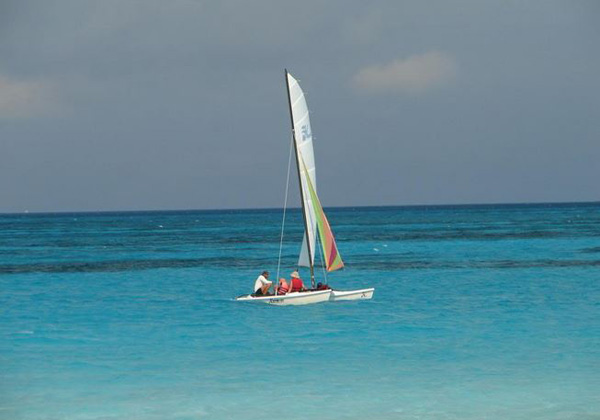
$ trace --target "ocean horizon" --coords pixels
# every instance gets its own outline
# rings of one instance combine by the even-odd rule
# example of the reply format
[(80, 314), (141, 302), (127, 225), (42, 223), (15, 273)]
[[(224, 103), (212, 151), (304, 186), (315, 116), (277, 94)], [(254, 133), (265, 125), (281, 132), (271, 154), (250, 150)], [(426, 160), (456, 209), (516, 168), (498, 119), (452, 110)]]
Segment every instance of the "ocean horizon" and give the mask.
[[(324, 208), (330, 210), (353, 209), (403, 209), (446, 208), (479, 207), (506, 207), (567, 206), (578, 205), (583, 206), (600, 204), (600, 201), (556, 201), (543, 202), (509, 202), (487, 203), (469, 203), (447, 204), (408, 204), (386, 205), (364, 205), (342, 206), (325, 206)], [(205, 209), (197, 208), (169, 209), (132, 209), (116, 210), (112, 209), (108, 210), (71, 210), (49, 211), (31, 211), (27, 210), (19, 211), (0, 212), (0, 216), (23, 215), (51, 215), (92, 214), (109, 214), (132, 213), (149, 213), (156, 212), (160, 213), (203, 212), (268, 211), (279, 212), (283, 211), (282, 207), (250, 207), (248, 208), (209, 208)], [(300, 211), (302, 207), (296, 206), (290, 206), (287, 211)]]
[(295, 268), (304, 226), (299, 209), (289, 209), (278, 270), (282, 209), (177, 210), (0, 214), (0, 419), (12, 420), (303, 419), (524, 419), (600, 419), (600, 203), (532, 203), (520, 204), (445, 205), (326, 208), (346, 269), (331, 273), (316, 268), (317, 279), (339, 289), (375, 287), (374, 299), (367, 301), (328, 303), (299, 307), (281, 307), (235, 302), (234, 297), (250, 292), (257, 275), (265, 269), (286, 279)]

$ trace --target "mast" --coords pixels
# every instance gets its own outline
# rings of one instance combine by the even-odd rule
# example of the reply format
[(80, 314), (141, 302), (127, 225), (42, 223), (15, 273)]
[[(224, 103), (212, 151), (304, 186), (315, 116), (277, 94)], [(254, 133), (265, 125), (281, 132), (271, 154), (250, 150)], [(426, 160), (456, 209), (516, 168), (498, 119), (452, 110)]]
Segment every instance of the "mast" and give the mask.
[(297, 149), (296, 135), (294, 127), (294, 122), (291, 99), (290, 89), (287, 69), (285, 69), (285, 77), (287, 90), (289, 110), (290, 114), (294, 147), (299, 186), (302, 206), (302, 212), (305, 230), (306, 241), (307, 245), (311, 279), (311, 284), (313, 288), (315, 287), (314, 266), (312, 258), (312, 253), (308, 230), (308, 221), (306, 213), (305, 200), (300, 171), (300, 165), (298, 147)]

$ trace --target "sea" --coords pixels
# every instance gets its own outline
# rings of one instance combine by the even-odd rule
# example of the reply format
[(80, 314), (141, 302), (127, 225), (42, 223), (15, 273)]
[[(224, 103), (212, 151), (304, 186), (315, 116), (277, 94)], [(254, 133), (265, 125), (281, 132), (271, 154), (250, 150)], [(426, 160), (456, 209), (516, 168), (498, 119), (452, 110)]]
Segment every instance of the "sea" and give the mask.
[[(561, 204), (344, 208), (326, 209), (346, 268), (327, 274), (318, 266), (315, 277), (338, 289), (376, 287), (373, 300), (284, 307), (234, 301), (236, 296), (251, 292), (255, 279), (265, 269), (274, 277), (287, 277), (294, 270), (304, 229), (299, 211), (289, 209), (282, 238), (282, 210), (250, 210), (33, 214), (0, 215), (0, 420), (78, 420), (319, 419), (328, 420), (457, 419), (524, 419), (600, 420), (600, 203)], [(301, 277), (309, 283), (308, 269), (300, 268)]]

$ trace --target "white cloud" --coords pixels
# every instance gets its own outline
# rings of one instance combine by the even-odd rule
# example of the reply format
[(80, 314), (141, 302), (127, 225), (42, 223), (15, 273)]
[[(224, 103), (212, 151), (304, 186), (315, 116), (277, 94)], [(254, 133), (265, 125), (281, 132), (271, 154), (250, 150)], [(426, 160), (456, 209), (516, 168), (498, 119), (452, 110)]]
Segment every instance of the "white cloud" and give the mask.
[(22, 81), (12, 80), (0, 75), (0, 118), (8, 119), (25, 118), (47, 113), (50, 109), (53, 102), (53, 87), (47, 83), (39, 81)]
[(353, 78), (354, 86), (359, 90), (371, 93), (420, 93), (453, 81), (457, 75), (458, 65), (453, 57), (445, 53), (434, 51), (423, 54), (411, 56), (405, 59), (399, 59), (387, 64), (367, 67), (359, 71)]

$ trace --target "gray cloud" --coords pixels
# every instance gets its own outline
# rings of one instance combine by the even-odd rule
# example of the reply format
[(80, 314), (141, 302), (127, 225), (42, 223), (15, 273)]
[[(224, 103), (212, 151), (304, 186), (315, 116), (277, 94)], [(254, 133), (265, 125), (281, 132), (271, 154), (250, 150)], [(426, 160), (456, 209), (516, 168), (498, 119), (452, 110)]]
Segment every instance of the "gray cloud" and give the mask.
[(49, 82), (35, 81), (13, 80), (0, 74), (0, 118), (7, 119), (18, 119), (32, 117), (37, 115), (46, 114), (56, 109), (55, 86)]
[(434, 51), (418, 55), (414, 55), (404, 59), (398, 59), (383, 65), (374, 65), (361, 69), (354, 77), (353, 81), (356, 88), (362, 91), (373, 93), (391, 92), (406, 93), (420, 93), (453, 81), (457, 77), (458, 65), (453, 56), (442, 52)]

